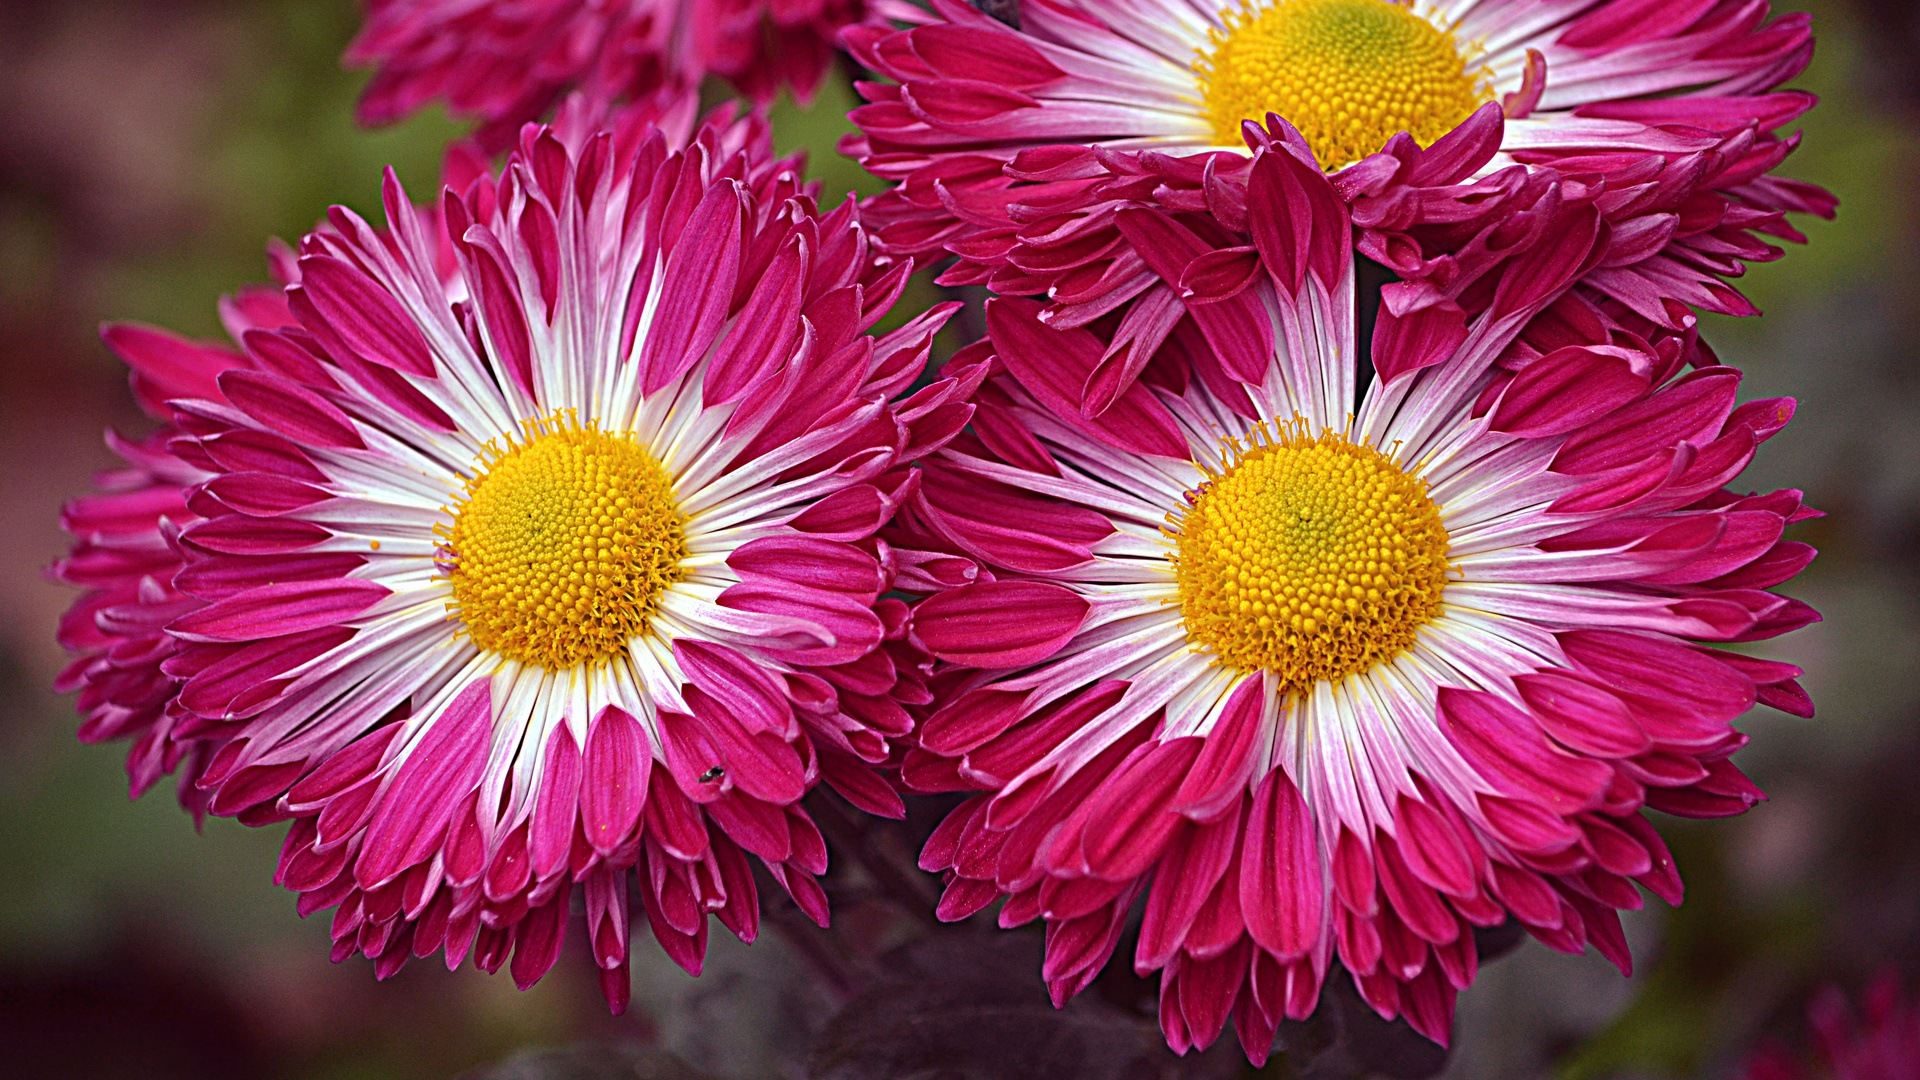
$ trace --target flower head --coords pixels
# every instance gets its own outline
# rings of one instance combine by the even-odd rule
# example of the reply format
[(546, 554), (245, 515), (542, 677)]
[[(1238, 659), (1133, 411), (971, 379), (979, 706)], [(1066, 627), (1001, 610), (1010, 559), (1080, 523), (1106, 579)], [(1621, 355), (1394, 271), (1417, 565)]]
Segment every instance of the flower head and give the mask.
[(758, 924), (751, 854), (823, 924), (825, 845), (798, 800), (822, 778), (867, 810), (898, 814), (899, 798), (870, 771), (911, 724), (899, 702), (922, 700), (890, 657), (905, 632), (889, 549), (873, 535), (918, 477), (906, 464), (966, 423), (965, 390), (946, 380), (895, 403), (921, 373), (943, 306), (878, 339), (865, 333), (898, 296), (911, 264), (879, 265), (848, 204), (821, 216), (792, 161), (774, 161), (761, 121), (705, 127), (685, 152), (669, 152), (664, 138), (529, 127), (506, 165), (442, 196), (451, 266), (390, 173), (382, 230), (341, 208), (301, 243), (284, 303), (288, 325), (244, 332), (245, 361), (180, 392), (170, 449), (191, 470), (154, 489), (183, 505), (169, 587), (136, 587), (183, 600), (149, 621), (204, 765), (192, 778), (213, 812), (255, 823), (292, 818), (277, 879), (300, 893), (302, 914), (334, 905), (335, 957), (364, 952), (382, 977), (437, 949), (531, 984), (556, 960), (574, 890), (584, 892), (593, 952), (614, 1007), (625, 1006), (630, 877), (660, 946), (692, 972), (700, 970), (710, 912), (747, 940)]
[(1766, 0), (1729, 0), (1662, 7), (1656, 18), (1635, 0), (1139, 0), (1024, 4), (1017, 29), (952, 0), (933, 5), (944, 22), (903, 31), (857, 26), (845, 35), (857, 58), (892, 82), (865, 83), (846, 149), (898, 186), (873, 198), (865, 214), (890, 252), (924, 258), (952, 252), (961, 258), (943, 281), (986, 284), (1004, 295), (1048, 294), (1055, 325), (1080, 326), (1153, 290), (1183, 288), (1158, 276), (1114, 223), (1114, 208), (1143, 203), (1234, 218), (1243, 200), (1250, 146), (1275, 137), (1292, 140), (1330, 173), (1362, 232), (1365, 252), (1406, 278), (1448, 278), (1464, 242), (1528, 203), (1534, 174), (1573, 178), (1606, 191), (1601, 203), (1616, 233), (1613, 251), (1589, 274), (1594, 285), (1648, 317), (1679, 329), (1685, 307), (1745, 314), (1754, 309), (1722, 280), (1781, 253), (1758, 234), (1800, 239), (1783, 212), (1832, 213), (1833, 199), (1818, 188), (1768, 175), (1798, 143), (1773, 133), (1813, 105), (1811, 94), (1773, 90), (1803, 68), (1813, 45), (1806, 15), (1769, 20)]
[(784, 86), (809, 99), (833, 59), (841, 27), (876, 18), (925, 18), (924, 13), (900, 0), (519, 0), (370, 0), (365, 26), (346, 51), (348, 64), (377, 68), (358, 108), (362, 123), (379, 124), (399, 119), (435, 99), (444, 99), (454, 115), (486, 121), (480, 139), (491, 148), (510, 144), (519, 123), (538, 119), (571, 90), (580, 91), (597, 110), (623, 104), (673, 132), (690, 132), (702, 82), (708, 75), (722, 76), (756, 104), (771, 101)]
[[(1728, 759), (1746, 740), (1728, 724), (1757, 700), (1806, 714), (1797, 669), (1713, 647), (1782, 634), (1817, 617), (1803, 604), (1766, 591), (1805, 566), (1812, 549), (1781, 538), (1784, 525), (1810, 515), (1793, 491), (1739, 496), (1725, 487), (1793, 411), (1786, 399), (1735, 405), (1738, 372), (1715, 364), (1693, 334), (1668, 331), (1573, 285), (1605, 249), (1605, 223), (1594, 205), (1550, 198), (1538, 207), (1539, 235), (1509, 250), (1496, 289), (1458, 336), (1375, 335), (1376, 378), (1356, 396), (1353, 255), (1342, 205), (1305, 150), (1282, 144), (1254, 155), (1248, 187), (1258, 265), (1239, 296), (1273, 329), (1264, 349), (1228, 348), (1230, 321), (1176, 332), (1102, 413), (1083, 414), (1074, 395), (1109, 354), (1092, 331), (1042, 328), (1036, 301), (1001, 298), (988, 306), (990, 340), (955, 361), (987, 369), (971, 431), (935, 456), (889, 537), (900, 548), (943, 551), (961, 564), (913, 611), (911, 638), (936, 658), (935, 699), (903, 764), (903, 781), (920, 790), (984, 790), (952, 813), (928, 842), (921, 864), (948, 876), (941, 916), (962, 918), (1005, 896), (1001, 925), (1047, 921), (1045, 978), (1058, 1001), (1086, 986), (1116, 947), (1129, 907), (1146, 894), (1135, 969), (1161, 972), (1161, 1022), (1175, 1049), (1208, 1045), (1231, 1017), (1250, 1057), (1263, 1060), (1282, 1017), (1305, 1018), (1335, 957), (1374, 1008), (1444, 1042), (1456, 992), (1475, 978), (1474, 929), (1516, 919), (1552, 947), (1576, 951), (1590, 943), (1625, 969), (1630, 962), (1615, 910), (1641, 906), (1636, 882), (1677, 903), (1680, 878), (1643, 808), (1701, 817), (1738, 813), (1762, 796)], [(1166, 220), (1132, 225), (1174, 236)]]

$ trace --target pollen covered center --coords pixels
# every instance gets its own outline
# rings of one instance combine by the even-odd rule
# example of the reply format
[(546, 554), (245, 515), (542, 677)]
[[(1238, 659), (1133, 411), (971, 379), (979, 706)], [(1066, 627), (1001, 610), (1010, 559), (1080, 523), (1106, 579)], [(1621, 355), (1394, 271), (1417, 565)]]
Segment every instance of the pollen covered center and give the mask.
[(1229, 438), (1224, 446), (1229, 465), (1187, 496), (1191, 507), (1169, 516), (1178, 550), (1174, 560), (1184, 625), (1191, 639), (1226, 668), (1277, 672), (1286, 695), (1305, 694), (1319, 680), (1336, 681), (1398, 655), (1412, 644), (1417, 629), (1437, 616), (1447, 578), (1449, 539), (1422, 479), (1408, 475), (1378, 450), (1328, 430), (1315, 437), (1298, 421), (1275, 430), (1263, 424), (1243, 440)]
[(1379, 150), (1391, 136), (1406, 130), (1424, 147), (1454, 128), (1491, 97), (1489, 71), (1469, 69), (1454, 36), (1393, 0), (1246, 0), (1240, 10), (1221, 12), (1227, 31), (1209, 30), (1210, 44), (1194, 63), (1200, 90), (1217, 144), (1240, 147), (1242, 120), (1262, 122), (1271, 110), (1300, 130), (1323, 167), (1332, 172)]
[(468, 481), (451, 526), (440, 529), (458, 619), (478, 646), (553, 671), (604, 661), (622, 651), (631, 639), (645, 632), (665, 590), (680, 578), (687, 548), (682, 529), (686, 518), (674, 501), (671, 479), (647, 448), (629, 436), (578, 425), (570, 413), (524, 424), (522, 438), (487, 444), (478, 474)]

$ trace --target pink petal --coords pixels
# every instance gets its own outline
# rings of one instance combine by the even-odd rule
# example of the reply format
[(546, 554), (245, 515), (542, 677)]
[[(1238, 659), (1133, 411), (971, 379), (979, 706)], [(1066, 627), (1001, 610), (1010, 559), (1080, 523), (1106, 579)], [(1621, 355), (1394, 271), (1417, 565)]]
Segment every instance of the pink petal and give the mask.
[(548, 878), (565, 865), (573, 842), (583, 769), (580, 751), (565, 723), (556, 724), (547, 742), (545, 761), (535, 794), (529, 836), (529, 851), (532, 871), (537, 878)]
[(605, 706), (594, 720), (588, 732), (582, 785), (580, 791), (580, 819), (589, 843), (603, 858), (629, 839), (638, 823), (642, 808), (646, 804), (652, 767), (651, 751), (645, 729), (629, 714), (615, 706)]
[(255, 587), (180, 617), (169, 626), (170, 631), (186, 639), (196, 641), (248, 641), (291, 634), (342, 624), (388, 594), (387, 587), (361, 579), (335, 579), (291, 582)]
[(427, 857), (441, 844), (448, 826), (468, 793), (479, 783), (493, 721), (489, 678), (481, 677), (469, 684), (440, 714), (427, 720), (427, 731), (400, 766), (368, 828), (354, 875), (363, 888), (378, 887)]
[(314, 446), (345, 449), (366, 449), (351, 420), (342, 410), (315, 393), (280, 376), (262, 372), (234, 370), (219, 376), (219, 388), (234, 405), (271, 430)]
[(1274, 769), (1255, 791), (1241, 855), (1241, 906), (1251, 937), (1265, 949), (1286, 961), (1306, 955), (1318, 942), (1322, 933), (1324, 880), (1320, 869), (1317, 839), (1311, 816), (1296, 787), (1281, 769)]
[(1067, 644), (1077, 632), (1091, 607), (1086, 600), (1063, 587), (1035, 582), (1010, 581), (1004, 582), (980, 582), (930, 597), (915, 608), (910, 634), (920, 646), (942, 659), (978, 667), (1022, 667), (1042, 661)]
[(388, 291), (358, 269), (335, 257), (315, 255), (300, 259), (302, 288), (332, 329), (361, 357), (417, 376), (432, 377), (436, 371), (424, 337), (415, 320)]

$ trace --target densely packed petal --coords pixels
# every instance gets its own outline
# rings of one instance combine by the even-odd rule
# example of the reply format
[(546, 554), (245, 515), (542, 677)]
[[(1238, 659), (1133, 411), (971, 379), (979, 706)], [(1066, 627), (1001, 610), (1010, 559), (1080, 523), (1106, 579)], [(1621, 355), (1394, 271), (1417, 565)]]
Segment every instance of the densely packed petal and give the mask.
[(899, 0), (430, 0), (370, 0), (365, 26), (346, 52), (347, 63), (377, 69), (358, 107), (362, 123), (393, 122), (435, 100), (443, 100), (455, 115), (485, 120), (480, 139), (491, 148), (506, 146), (520, 123), (539, 119), (569, 91), (580, 91), (598, 110), (621, 104), (671, 131), (689, 132), (697, 110), (701, 83), (709, 74), (728, 80), (738, 92), (756, 102), (770, 102), (783, 87), (808, 99), (835, 58), (837, 35), (844, 26), (877, 19), (922, 19), (925, 12)]
[[(57, 640), (77, 657), (54, 684), (62, 692), (78, 691), (77, 707), (86, 718), (78, 733), (83, 742), (133, 739), (127, 763), (132, 796), (139, 797), (164, 775), (180, 771), (180, 803), (198, 816), (205, 811), (206, 797), (195, 785), (209, 750), (194, 736), (199, 721), (177, 701), (182, 680), (172, 668), (178, 645), (164, 629), (171, 621), (204, 605), (202, 600), (173, 586), (185, 557), (178, 536), (201, 518), (188, 504), (187, 490), (211, 478), (209, 473), (171, 453), (171, 443), (182, 434), (172, 400), (186, 398), (221, 399), (216, 378), (226, 370), (252, 366), (246, 355), (225, 344), (192, 341), (155, 327), (115, 323), (102, 333), (107, 345), (129, 366), (132, 393), (143, 411), (164, 423), (158, 430), (136, 442), (109, 431), (106, 441), (126, 465), (98, 476), (96, 492), (70, 501), (63, 511), (62, 526), (75, 540), (70, 554), (49, 567), (49, 576), (88, 590), (62, 618)], [(221, 301), (221, 318), (235, 341), (254, 330), (271, 330), (294, 322), (277, 288), (252, 287)], [(277, 274), (294, 273), (292, 253), (280, 244), (272, 252)]]
[[(127, 762), (132, 794), (136, 799), (164, 775), (179, 771), (179, 801), (199, 818), (206, 810), (206, 794), (195, 784), (217, 742), (207, 742), (208, 726), (177, 701), (182, 680), (169, 663), (177, 647), (165, 624), (206, 602), (172, 584), (186, 557), (177, 542), (181, 530), (201, 519), (186, 503), (188, 491), (213, 475), (175, 454), (173, 443), (182, 435), (173, 401), (198, 399), (227, 403), (217, 381), (222, 372), (258, 366), (247, 350), (234, 347), (250, 332), (298, 326), (284, 295), (285, 286), (300, 279), (298, 256), (278, 239), (267, 246), (273, 285), (247, 286), (220, 301), (219, 313), (231, 342), (192, 341), (156, 326), (111, 323), (102, 333), (107, 346), (129, 366), (132, 395), (143, 411), (164, 424), (138, 442), (110, 432), (106, 441), (127, 465), (99, 476), (97, 492), (68, 502), (61, 523), (76, 542), (68, 556), (51, 565), (48, 576), (89, 590), (63, 618), (57, 637), (77, 658), (55, 683), (62, 692), (79, 690), (78, 709), (89, 718), (78, 734), (83, 741), (135, 740)], [(416, 209), (421, 226), (436, 235), (434, 266), (440, 278), (457, 287), (459, 269), (439, 203)], [(442, 183), (463, 190), (489, 168), (475, 144), (462, 140), (446, 148)], [(563, 110), (556, 130), (576, 143), (590, 133), (578, 101)], [(622, 138), (637, 138), (642, 124), (620, 124)], [(709, 119), (724, 124), (732, 114), (722, 108)]]
[[(856, 58), (891, 82), (866, 82), (845, 149), (897, 186), (874, 197), (865, 214), (890, 252), (924, 258), (951, 253), (961, 258), (943, 281), (986, 284), (1001, 294), (1049, 296), (1049, 317), (1074, 326), (1119, 307), (1160, 281), (1114, 224), (1115, 208), (1143, 202), (1230, 214), (1243, 198), (1251, 141), (1285, 132), (1333, 175), (1375, 257), (1403, 277), (1447, 277), (1457, 243), (1545, 172), (1591, 186), (1619, 237), (1592, 277), (1594, 285), (1653, 319), (1679, 328), (1682, 306), (1744, 314), (1754, 309), (1722, 280), (1781, 253), (1761, 236), (1801, 239), (1785, 212), (1832, 213), (1833, 198), (1819, 188), (1770, 175), (1799, 141), (1775, 133), (1814, 104), (1811, 94), (1775, 89), (1802, 70), (1813, 48), (1807, 15), (1769, 17), (1767, 0), (1407, 0), (1249, 0), (1237, 6), (1190, 0), (1027, 0), (1010, 26), (955, 0), (936, 0), (941, 22), (901, 31), (861, 25), (845, 33)], [(1268, 135), (1249, 129), (1278, 116)]]
[[(825, 923), (825, 844), (798, 800), (822, 779), (868, 811), (899, 814), (900, 798), (870, 770), (911, 727), (903, 702), (925, 702), (904, 644), (906, 605), (888, 598), (897, 564), (876, 531), (920, 482), (910, 464), (967, 423), (969, 388), (945, 379), (896, 402), (922, 373), (943, 305), (878, 338), (866, 333), (896, 300), (912, 265), (874, 259), (851, 202), (820, 215), (794, 160), (774, 160), (763, 121), (706, 126), (685, 152), (670, 152), (659, 131), (528, 128), (500, 173), (480, 172), (438, 202), (441, 238), (388, 174), (383, 228), (338, 207), (289, 262), (280, 324), (236, 327), (246, 356), (227, 354), (151, 391), (168, 399), (170, 463), (139, 477), (152, 502), (70, 514), (83, 545), (61, 573), (80, 581), (82, 559), (137, 534), (72, 620), (88, 684), (100, 737), (143, 729), (167, 768), (178, 746), (197, 755), (190, 780), (211, 811), (254, 823), (292, 819), (278, 873), (304, 914), (334, 906), (335, 958), (364, 952), (382, 977), (435, 950), (531, 984), (558, 958), (572, 896), (583, 894), (593, 955), (615, 1009), (626, 1004), (630, 894), (669, 956), (697, 973), (711, 913), (746, 940), (758, 927), (752, 855), (812, 918)], [(136, 649), (157, 653), (175, 699), (159, 720), (139, 721)]]
[[(1112, 350), (1094, 331), (1045, 329), (1036, 300), (991, 300), (986, 340), (949, 364), (984, 374), (971, 429), (934, 456), (887, 537), (896, 548), (949, 559), (914, 610), (910, 640), (930, 654), (933, 697), (900, 773), (918, 791), (982, 791), (951, 813), (923, 850), (922, 866), (947, 875), (941, 917), (963, 918), (1004, 897), (1000, 925), (1045, 920), (1049, 945), (1043, 975), (1058, 1002), (1084, 988), (1107, 962), (1143, 893), (1135, 969), (1161, 973), (1161, 1025), (1175, 1050), (1210, 1044), (1231, 1019), (1249, 1056), (1263, 1061), (1281, 1019), (1306, 1017), (1336, 959), (1376, 1010), (1445, 1042), (1455, 994), (1476, 976), (1475, 929), (1514, 919), (1555, 949), (1596, 948), (1624, 970), (1631, 963), (1616, 911), (1641, 906), (1640, 886), (1678, 903), (1681, 878), (1644, 808), (1700, 818), (1740, 813), (1763, 796), (1729, 759), (1746, 739), (1729, 724), (1757, 702), (1808, 715), (1796, 668), (1719, 647), (1778, 635), (1818, 618), (1806, 605), (1771, 592), (1813, 556), (1782, 530), (1811, 514), (1794, 491), (1741, 496), (1726, 487), (1793, 411), (1787, 399), (1736, 403), (1739, 372), (1718, 365), (1692, 332), (1670, 331), (1595, 293), (1570, 290), (1609, 249), (1603, 212), (1590, 201), (1544, 198), (1531, 213), (1535, 228), (1450, 329), (1406, 320), (1375, 332), (1372, 378), (1356, 375), (1355, 263), (1343, 204), (1306, 149), (1280, 142), (1253, 155), (1247, 188), (1253, 255), (1214, 248), (1240, 287), (1183, 323), (1097, 415), (1078, 404)], [(1125, 225), (1156, 244), (1205, 251), (1208, 241), (1150, 214)]]

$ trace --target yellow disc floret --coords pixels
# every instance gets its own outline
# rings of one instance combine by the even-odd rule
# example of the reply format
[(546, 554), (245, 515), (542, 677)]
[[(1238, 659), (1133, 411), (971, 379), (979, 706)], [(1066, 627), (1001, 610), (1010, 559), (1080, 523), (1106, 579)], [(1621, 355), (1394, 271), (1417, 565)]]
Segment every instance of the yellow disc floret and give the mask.
[(1422, 479), (1409, 475), (1378, 450), (1330, 431), (1312, 437), (1301, 420), (1274, 430), (1263, 423), (1244, 440), (1228, 438), (1223, 448), (1228, 465), (1187, 496), (1191, 507), (1169, 516), (1178, 551), (1174, 561), (1184, 626), (1192, 640), (1218, 664), (1238, 670), (1276, 672), (1286, 694), (1304, 694), (1319, 680), (1336, 681), (1396, 656), (1410, 646), (1419, 627), (1437, 616), (1448, 573), (1449, 538)]
[(1240, 147), (1243, 120), (1263, 122), (1268, 111), (1280, 115), (1300, 130), (1323, 167), (1331, 172), (1379, 150), (1390, 137), (1405, 130), (1424, 147), (1446, 134), (1491, 97), (1490, 73), (1483, 67), (1471, 71), (1453, 35), (1392, 0), (1246, 0), (1239, 11), (1222, 11), (1226, 32), (1209, 31), (1210, 45), (1195, 62), (1201, 96), (1218, 144)]
[(515, 660), (553, 670), (601, 662), (621, 652), (633, 638), (644, 633), (664, 591), (681, 577), (687, 550), (683, 529), (686, 518), (674, 501), (671, 479), (646, 446), (628, 436), (580, 426), (570, 413), (525, 423), (521, 437), (488, 444), (448, 527), (440, 528), (457, 617), (477, 645)]

